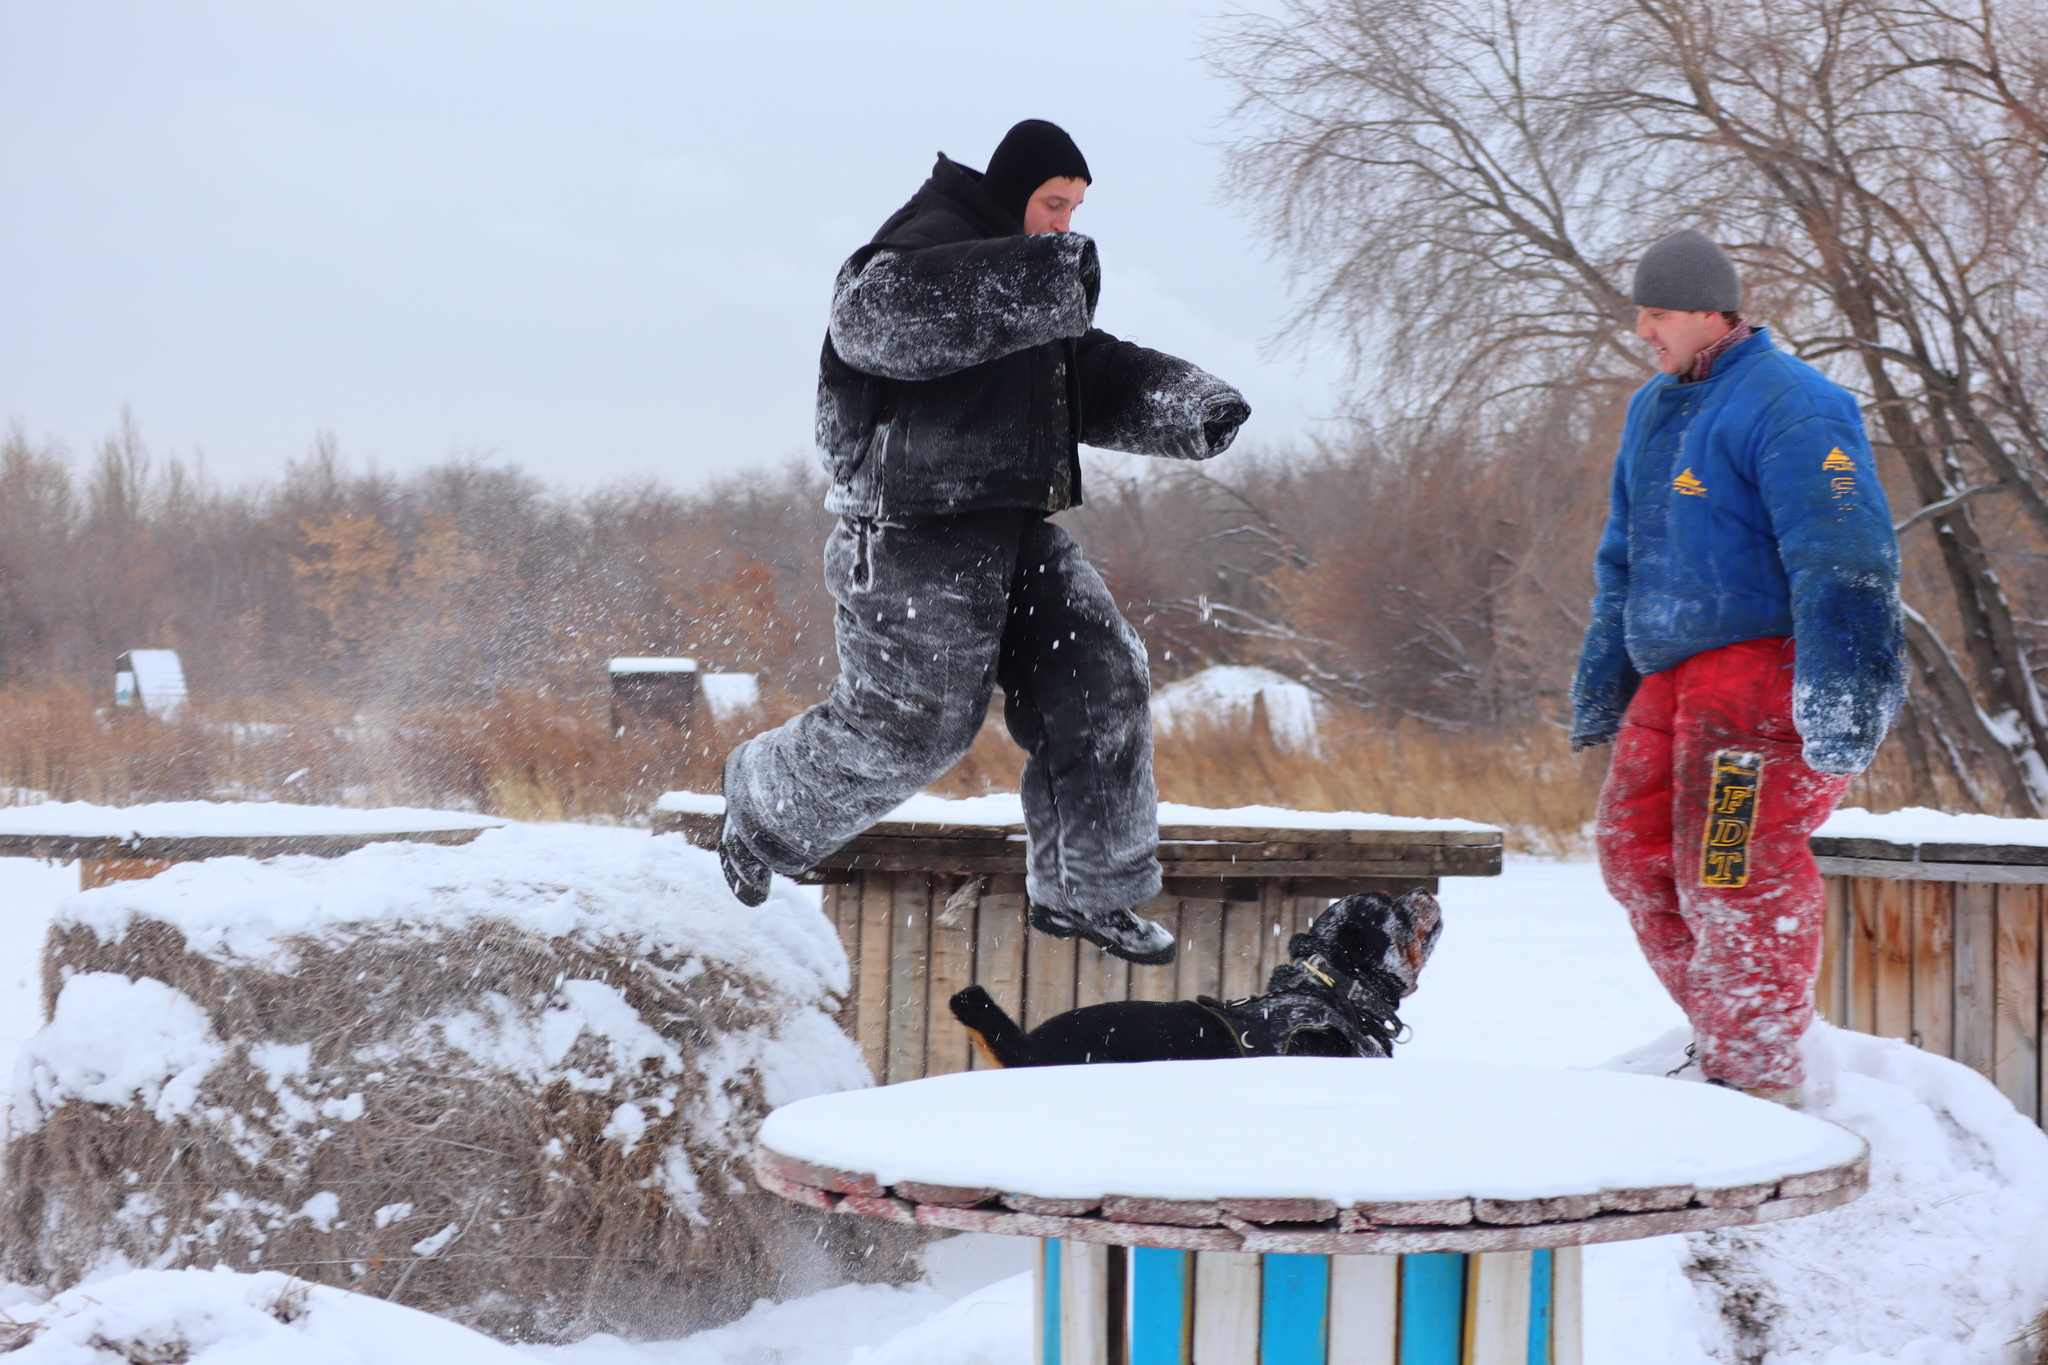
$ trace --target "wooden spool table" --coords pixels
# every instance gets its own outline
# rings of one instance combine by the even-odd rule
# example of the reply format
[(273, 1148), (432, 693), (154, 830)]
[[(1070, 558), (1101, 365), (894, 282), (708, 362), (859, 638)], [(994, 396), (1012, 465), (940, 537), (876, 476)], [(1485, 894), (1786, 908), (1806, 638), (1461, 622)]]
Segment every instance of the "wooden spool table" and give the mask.
[(223, 803), (194, 801), (112, 808), (77, 802), (0, 809), (0, 856), (81, 862), (80, 888), (88, 889), (118, 881), (152, 877), (173, 864), (225, 856), (268, 857), (294, 853), (334, 858), (376, 842), (403, 841), (454, 845), (469, 842), (486, 829), (507, 824), (503, 819), (464, 813), (401, 808), (363, 810), (269, 802)]
[(2043, 945), (2048, 909), (2048, 821), (1908, 810), (1876, 815), (1852, 808), (1835, 813), (1810, 841), (1827, 883), (1827, 919), (1816, 1006), (1835, 1025), (1906, 1041), (1968, 1065), (1990, 1079), (2022, 1113), (2038, 1123), (2048, 1118), (2048, 1049), (2044, 1049)]
[[(887, 1083), (987, 1066), (946, 1008), (950, 995), (977, 982), (1027, 1028), (1076, 1006), (1126, 999), (1163, 1000), (1254, 995), (1286, 956), (1288, 941), (1336, 897), (1363, 891), (1436, 890), (1442, 876), (1497, 876), (1501, 869), (1501, 831), (1467, 821), (1254, 808), (1220, 811), (1161, 803), (1159, 855), (1165, 875), (1163, 894), (1138, 909), (1180, 937), (1179, 959), (1166, 967), (1134, 967), (1077, 941), (1030, 932), (1026, 923), (1025, 842), (1021, 802), (1012, 794), (955, 800), (916, 796), (799, 879), (823, 886), (823, 908), (839, 932), (854, 978), (839, 1022), (859, 1041), (875, 1079)], [(699, 846), (714, 847), (723, 797), (672, 791), (658, 801), (653, 818), (655, 833), (680, 832)]]
[(1868, 1151), (1861, 1138), (1832, 1124), (1718, 1087), (1603, 1071), (1556, 1071), (1449, 1062), (1273, 1058), (982, 1071), (806, 1099), (773, 1112), (760, 1130), (754, 1168), (764, 1188), (811, 1207), (931, 1227), (1038, 1237), (1037, 1365), (1576, 1365), (1582, 1356), (1579, 1248), (1585, 1244), (1780, 1220), (1828, 1210), (1857, 1198), (1868, 1182)]

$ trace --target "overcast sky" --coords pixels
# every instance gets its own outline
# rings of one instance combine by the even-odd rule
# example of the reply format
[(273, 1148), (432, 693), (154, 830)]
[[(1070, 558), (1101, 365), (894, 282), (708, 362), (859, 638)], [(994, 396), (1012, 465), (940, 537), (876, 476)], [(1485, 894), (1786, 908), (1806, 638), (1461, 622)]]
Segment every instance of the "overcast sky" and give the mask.
[(281, 3), (0, 0), (0, 417), (87, 454), (129, 407), (152, 450), (192, 455), (228, 481), (268, 475), (330, 430), (346, 456), (404, 470), (459, 452), (484, 452), (577, 487), (651, 474), (679, 483), (808, 453), (817, 353), (834, 270), (924, 180), (937, 149), (977, 167), (1015, 119), (1047, 116), (1073, 132), (1097, 177), (1075, 226), (1098, 237), (1106, 269), (1099, 324), (1200, 363), (1242, 387), (1255, 409), (1247, 442), (1274, 446), (1299, 437), (1337, 405), (1333, 356), (1265, 353), (1290, 300), (1249, 216), (1218, 193), (1230, 92), (1200, 61), (1217, 18), (1169, 0), (882, 0), (872, 3)]

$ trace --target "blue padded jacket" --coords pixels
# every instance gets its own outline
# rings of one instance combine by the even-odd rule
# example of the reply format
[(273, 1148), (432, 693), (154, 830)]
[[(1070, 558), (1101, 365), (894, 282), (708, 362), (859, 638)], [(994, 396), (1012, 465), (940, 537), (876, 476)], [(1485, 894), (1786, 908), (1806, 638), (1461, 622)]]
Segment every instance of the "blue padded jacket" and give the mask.
[(1682, 384), (1667, 374), (1650, 379), (1631, 399), (1612, 483), (1612, 508), (1596, 563), (1597, 589), (1573, 687), (1573, 746), (1612, 740), (1641, 676), (1669, 669), (1700, 652), (1752, 639), (1792, 636), (1795, 642), (1794, 715), (1808, 764), (1826, 772), (1859, 772), (1872, 758), (1904, 696), (1897, 541), (1857, 405), (1852, 396), (1809, 364), (1775, 348), (1762, 328), (1720, 357), (1708, 379)]

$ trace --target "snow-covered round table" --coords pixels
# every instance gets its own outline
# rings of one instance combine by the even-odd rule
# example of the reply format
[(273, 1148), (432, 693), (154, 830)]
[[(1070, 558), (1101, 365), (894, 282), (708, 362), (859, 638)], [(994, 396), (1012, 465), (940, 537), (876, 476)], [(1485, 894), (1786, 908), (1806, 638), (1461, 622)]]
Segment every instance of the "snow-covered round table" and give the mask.
[(454, 845), (469, 842), (484, 830), (509, 823), (502, 819), (470, 813), (404, 808), (355, 809), (274, 802), (187, 801), (111, 807), (82, 802), (51, 802), (0, 810), (0, 856), (81, 861), (81, 885), (85, 890), (116, 881), (149, 878), (174, 863), (226, 856), (268, 857), (295, 853), (335, 858), (374, 842), (401, 841)]
[(1864, 1191), (1869, 1157), (1863, 1139), (1834, 1125), (1722, 1088), (1604, 1071), (1554, 1071), (1445, 1062), (1281, 1058), (966, 1072), (806, 1099), (773, 1112), (761, 1127), (755, 1169), (764, 1188), (812, 1207), (940, 1228), (1041, 1237), (1039, 1365), (1564, 1365), (1579, 1358), (1579, 1245), (1803, 1216), (1843, 1205)]

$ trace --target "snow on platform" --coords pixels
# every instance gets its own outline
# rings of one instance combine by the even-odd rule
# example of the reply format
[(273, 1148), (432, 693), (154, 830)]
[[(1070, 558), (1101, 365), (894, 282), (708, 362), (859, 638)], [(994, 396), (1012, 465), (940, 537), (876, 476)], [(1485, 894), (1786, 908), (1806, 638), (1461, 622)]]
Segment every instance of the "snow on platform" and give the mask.
[(1877, 814), (1858, 807), (1839, 809), (1815, 831), (1814, 839), (1871, 839), (1903, 845), (1936, 844), (1974, 844), (1994, 846), (2048, 847), (2048, 819), (2006, 818), (1977, 813), (1950, 813), (1918, 807)]
[(1839, 1127), (1732, 1091), (1598, 1071), (1537, 1070), (1476, 1063), (1312, 1058), (1259, 1058), (966, 1072), (800, 1101), (770, 1114), (760, 1133), (762, 1146), (804, 1162), (872, 1174), (883, 1184), (918, 1181), (1056, 1198), (1311, 1198), (1340, 1204), (1474, 1198), (1523, 1200), (1687, 1184), (1706, 1191), (1763, 1183), (1855, 1162), (1865, 1151), (1863, 1141)]
[[(1410, 817), (1352, 811), (1336, 812), (1294, 810), (1270, 806), (1208, 808), (1161, 801), (1157, 816), (1162, 827), (1202, 826), (1286, 830), (1448, 831), (1498, 833), (1497, 827), (1463, 819)], [(1024, 819), (1020, 796), (1006, 792), (968, 798), (946, 798), (919, 792), (875, 823), (1023, 828)], [(656, 800), (655, 811), (700, 815), (723, 815), (724, 797), (716, 794), (670, 791)]]
[(273, 802), (230, 802), (184, 801), (119, 807), (80, 802), (48, 802), (37, 805), (0, 808), (0, 836), (166, 839), (222, 837), (358, 835), (497, 828), (511, 823), (503, 819), (471, 813), (407, 808), (358, 809)]

